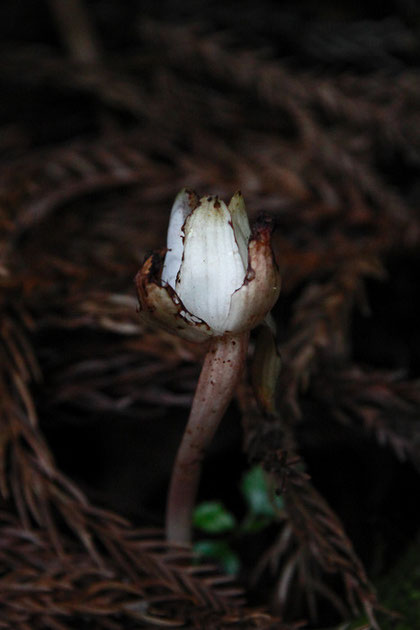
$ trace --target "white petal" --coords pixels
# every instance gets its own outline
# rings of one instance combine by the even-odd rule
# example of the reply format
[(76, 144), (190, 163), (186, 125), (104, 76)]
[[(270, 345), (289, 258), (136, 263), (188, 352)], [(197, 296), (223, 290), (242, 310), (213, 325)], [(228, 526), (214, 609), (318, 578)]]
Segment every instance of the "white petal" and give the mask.
[(166, 254), (162, 271), (161, 281), (168, 284), (175, 290), (176, 278), (182, 262), (183, 246), (183, 233), (182, 229), (186, 219), (193, 209), (197, 204), (197, 196), (192, 192), (184, 188), (178, 194), (172, 207), (169, 223), (167, 237), (167, 246), (168, 250)]
[(188, 217), (185, 224), (184, 255), (176, 287), (176, 291), (188, 311), (203, 320), (217, 333), (224, 333), (224, 324), (229, 312), (231, 296), (243, 283), (246, 270), (241, 257), (232, 224), (231, 216), (224, 202), (214, 197), (200, 199), (200, 204)]
[(248, 265), (248, 244), (251, 233), (248, 217), (245, 206), (245, 203), (242, 194), (238, 191), (233, 196), (228, 206), (229, 211), (231, 215), (235, 234), (240, 254), (245, 267), (246, 269)]

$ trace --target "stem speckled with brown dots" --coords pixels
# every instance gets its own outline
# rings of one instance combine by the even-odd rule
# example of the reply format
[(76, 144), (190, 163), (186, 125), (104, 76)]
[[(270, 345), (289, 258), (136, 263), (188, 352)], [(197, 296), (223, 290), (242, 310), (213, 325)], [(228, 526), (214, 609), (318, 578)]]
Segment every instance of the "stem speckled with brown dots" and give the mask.
[(213, 437), (231, 399), (243, 367), (248, 344), (249, 331), (236, 335), (226, 335), (222, 337), (213, 337), (206, 355), (195, 394), (189, 418), (176, 459), (172, 475), (168, 497), (166, 520), (166, 534), (169, 541), (179, 543), (187, 543), (191, 541), (192, 515), (199, 483), (202, 463), (205, 452)]

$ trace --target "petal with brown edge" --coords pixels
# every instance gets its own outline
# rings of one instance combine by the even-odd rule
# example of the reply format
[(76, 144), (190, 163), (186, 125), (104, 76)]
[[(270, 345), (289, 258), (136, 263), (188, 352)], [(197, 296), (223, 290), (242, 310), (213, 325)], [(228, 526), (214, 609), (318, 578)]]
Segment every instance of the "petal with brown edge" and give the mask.
[(187, 340), (195, 342), (205, 342), (213, 333), (209, 326), (203, 321), (189, 313), (175, 292), (169, 285), (161, 286), (158, 280), (162, 263), (162, 255), (155, 253), (147, 259), (138, 273), (135, 279), (140, 307), (140, 315), (145, 322), (153, 327), (159, 326), (169, 332), (174, 333)]
[(271, 237), (272, 229), (271, 222), (266, 218), (262, 218), (255, 226), (248, 247), (248, 268), (243, 285), (232, 295), (229, 313), (224, 327), (226, 331), (237, 333), (253, 328), (261, 322), (274, 305), (278, 298), (280, 292), (281, 282), (280, 274), (273, 255), (271, 244)]

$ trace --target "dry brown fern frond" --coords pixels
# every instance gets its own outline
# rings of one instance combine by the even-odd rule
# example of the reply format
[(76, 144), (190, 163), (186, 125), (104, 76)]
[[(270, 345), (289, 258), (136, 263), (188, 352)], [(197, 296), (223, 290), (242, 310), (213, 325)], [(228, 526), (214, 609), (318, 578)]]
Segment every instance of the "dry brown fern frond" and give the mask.
[[(363, 77), (350, 75), (322, 76), (288, 70), (286, 64), (257, 50), (249, 50), (231, 44), (229, 33), (225, 36), (188, 25), (180, 27), (172, 24), (155, 23), (145, 20), (141, 26), (144, 49), (140, 55), (127, 56), (124, 60), (128, 73), (124, 80), (135, 91), (141, 84), (141, 119), (150, 126), (137, 138), (141, 153), (164, 156), (159, 165), (162, 175), (170, 162), (172, 179), (178, 168), (186, 172), (191, 186), (210, 185), (226, 190), (239, 186), (275, 208), (315, 196), (331, 207), (346, 208), (347, 214), (368, 213), (381, 224), (387, 216), (408, 244), (417, 242), (419, 232), (415, 209), (405, 189), (389, 182), (389, 174), (394, 162), (404, 160), (408, 169), (415, 167), (419, 152), (419, 137), (412, 131), (418, 128), (419, 94), (418, 83), (409, 71), (389, 81), (388, 77), (379, 75)], [(3, 64), (13, 76), (37, 75), (33, 67), (42, 68), (54, 54), (50, 50), (49, 55), (27, 55), (18, 70), (11, 62)], [(63, 59), (48, 78), (60, 89), (82, 90), (77, 76), (63, 81)], [(96, 74), (98, 98), (113, 85), (99, 67)], [(65, 167), (81, 172), (90, 162), (75, 154)], [(132, 176), (121, 171), (118, 176), (123, 180)], [(116, 63), (112, 58), (106, 62), (111, 66)]]
[(1, 204), (4, 213), (8, 212), (8, 227), (14, 226), (15, 239), (42, 221), (48, 213), (76, 198), (97, 191), (103, 191), (136, 183), (145, 183), (158, 194), (158, 187), (163, 188), (165, 179), (162, 167), (144, 154), (138, 137), (131, 135), (130, 139), (124, 136), (110, 141), (99, 141), (73, 144), (51, 151), (41, 151), (30, 155), (3, 170), (0, 183)]
[(373, 434), (381, 445), (390, 447), (401, 461), (408, 459), (418, 468), (420, 467), (420, 425), (419, 421), (420, 405), (420, 382), (405, 380), (402, 374), (377, 370), (370, 370), (354, 365), (332, 371), (327, 370), (314, 379), (312, 390), (313, 396), (326, 403), (336, 419), (348, 426), (362, 426), (368, 434)]
[(298, 401), (299, 391), (308, 388), (312, 373), (317, 371), (316, 365), (320, 357), (333, 364), (346, 361), (349, 351), (349, 324), (352, 311), (358, 300), (363, 306), (363, 281), (368, 276), (379, 277), (384, 276), (380, 263), (374, 258), (361, 256), (357, 259), (344, 259), (327, 282), (311, 282), (304, 290), (295, 305), (287, 341), (282, 347), (282, 354), (285, 366), (281, 377), (279, 398), (282, 408), (288, 408), (296, 418), (300, 416)]
[[(63, 525), (77, 537), (88, 553), (94, 566), (100, 569), (116, 567), (134, 586), (143, 579), (146, 586), (166, 594), (171, 601), (175, 597), (190, 599), (194, 608), (211, 610), (228, 610), (241, 604), (234, 601), (239, 590), (230, 586), (230, 580), (210, 567), (192, 566), (190, 550), (172, 548), (164, 543), (158, 532), (133, 530), (125, 520), (110, 513), (93, 507), (70, 481), (56, 469), (50, 453), (37, 430), (35, 416), (30, 420), (25, 412), (27, 405), (23, 397), (23, 408), (12, 397), (2, 416), (2, 454), (7, 456), (2, 460), (10, 465), (3, 467), (1, 485), (5, 498), (11, 497), (15, 503), (23, 529), (34, 533), (39, 528), (46, 531), (50, 554), (65, 564), (74, 543), (70, 542), (63, 529)], [(156, 601), (155, 595), (144, 592), (144, 596)], [(158, 599), (157, 605), (164, 600)]]
[[(7, 478), (3, 469), (2, 487), (5, 495), (10, 494), (16, 505), (20, 519), (14, 530), (17, 537), (37, 539), (40, 531), (44, 531), (43, 551), (50, 555), (50, 581), (37, 564), (33, 569), (27, 552), (20, 554), (22, 575), (15, 574), (14, 563), (6, 560), (4, 565), (11, 573), (4, 577), (0, 593), (9, 587), (20, 599), (24, 617), (30, 620), (35, 613), (40, 615), (40, 628), (48, 616), (77, 614), (83, 619), (88, 614), (101, 616), (106, 613), (128, 614), (133, 596), (141, 596), (149, 612), (145, 617), (152, 619), (151, 607), (172, 622), (171, 612), (175, 601), (184, 603), (176, 608), (184, 610), (186, 617), (192, 615), (198, 617), (200, 608), (205, 616), (237, 609), (242, 603), (237, 598), (239, 590), (231, 585), (231, 580), (217, 572), (213, 567), (193, 566), (191, 551), (167, 546), (158, 531), (134, 530), (122, 519), (90, 505), (79, 490), (56, 470), (46, 446), (25, 418), (14, 416), (11, 408), (7, 423), (2, 420), (2, 436), (9, 436), (9, 445), (3, 438), (2, 451), (9, 454), (11, 470)], [(83, 548), (76, 553), (75, 542), (64, 533), (63, 525), (78, 538), (88, 553), (83, 553)], [(6, 599), (9, 608), (5, 618), (12, 623), (15, 606), (9, 595)], [(12, 575), (18, 585), (20, 580), (25, 584), (27, 600), (22, 601), (22, 588), (11, 583)], [(86, 592), (83, 598), (70, 583), (74, 578)], [(40, 602), (39, 591), (43, 584), (47, 590), (46, 599)], [(41, 562), (40, 549), (33, 550), (34, 562)], [(121, 584), (108, 580), (118, 572)], [(15, 550), (7, 544), (6, 549), (14, 558)], [(136, 605), (131, 615), (137, 617), (139, 612)], [(90, 588), (86, 582), (86, 573), (89, 578)], [(75, 563), (72, 571), (69, 562)], [(68, 602), (69, 588), (72, 596)]]
[[(168, 549), (157, 532), (131, 532), (129, 537), (133, 554), (139, 554), (139, 562), (143, 551), (143, 567), (147, 571), (130, 576), (123, 567), (106, 560), (101, 567), (68, 540), (66, 555), (59, 557), (51, 547), (49, 535), (45, 532), (23, 528), (7, 513), (1, 513), (0, 563), (3, 568), (0, 580), (0, 609), (2, 613), (0, 628), (91, 628), (150, 627), (214, 627), (227, 628), (232, 627), (293, 630), (262, 611), (246, 609), (218, 598), (217, 589), (228, 591), (229, 579), (217, 574), (211, 566), (191, 567), (187, 550)], [(162, 553), (168, 556), (160, 565), (161, 573), (152, 578), (150, 567)], [(168, 559), (182, 568), (174, 582)], [(210, 601), (207, 597), (213, 589)]]
[[(221, 81), (226, 92), (232, 100), (241, 102), (240, 92), (259, 97), (259, 107), (267, 109), (266, 116), (274, 128), (282, 118), (289, 133), (291, 129), (296, 130), (297, 140), (289, 150), (290, 155), (289, 164), (298, 164), (297, 169), (306, 187), (317, 190), (324, 200), (334, 205), (339, 199), (344, 204), (359, 192), (369, 200), (368, 205), (378, 217), (385, 211), (400, 225), (412, 220), (414, 211), (378, 171), (373, 159), (374, 153), (383, 151), (382, 145), (390, 144), (395, 152), (404, 151), (410, 161), (419, 151), (419, 138), (409, 131), (418, 127), (418, 107), (413, 107), (413, 101), (419, 102), (420, 94), (415, 76), (409, 73), (398, 78), (392, 88), (385, 76), (381, 82), (377, 74), (372, 78), (349, 77), (339, 78), (313, 76), (307, 72), (291, 72), (276, 59), (267, 59), (267, 55), (257, 50), (246, 50), (229, 42), (229, 34), (210, 33), (199, 27), (181, 26), (145, 21), (140, 25), (142, 34), (161, 60), (162, 65), (170, 66), (196, 77), (208, 76), (208, 80)], [(252, 121), (253, 116), (251, 112), (246, 120)], [(396, 108), (402, 114), (396, 116)]]
[[(284, 500), (284, 511), (280, 516), (278, 537), (262, 556), (257, 569), (258, 578), (266, 571), (277, 577), (273, 595), (274, 600), (282, 613), (290, 607), (292, 602), (300, 597), (305, 601), (309, 614), (313, 619), (317, 618), (319, 601), (325, 598), (344, 618), (349, 615), (348, 605), (352, 614), (359, 614), (361, 607), (368, 616), (372, 627), (378, 628), (374, 612), (379, 606), (374, 590), (367, 577), (364, 569), (339, 519), (324, 499), (313, 486), (308, 475), (304, 471), (304, 462), (296, 454), (293, 437), (287, 424), (281, 421), (280, 417), (268, 419), (256, 416), (252, 419), (248, 415), (246, 442), (248, 455), (253, 463), (260, 463), (272, 477), (278, 492)], [(345, 592), (342, 597), (336, 581), (339, 577)], [(328, 576), (335, 578), (330, 585)]]

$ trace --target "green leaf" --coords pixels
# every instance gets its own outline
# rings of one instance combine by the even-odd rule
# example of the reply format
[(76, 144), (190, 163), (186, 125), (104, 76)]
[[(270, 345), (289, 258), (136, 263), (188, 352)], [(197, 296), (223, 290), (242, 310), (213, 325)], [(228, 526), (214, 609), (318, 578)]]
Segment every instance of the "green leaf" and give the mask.
[(276, 515), (276, 510), (283, 509), (283, 502), (281, 497), (276, 496), (271, 499), (267, 480), (263, 470), (260, 466), (253, 466), (244, 476), (241, 484), (241, 488), (248, 506), (250, 514), (253, 516), (274, 518)]
[(213, 501), (200, 503), (195, 509), (193, 516), (193, 525), (197, 528), (207, 533), (216, 534), (223, 533), (234, 529), (236, 522), (235, 517), (229, 512), (226, 509), (221, 502)]
[(222, 565), (226, 573), (233, 575), (239, 573), (240, 563), (238, 555), (234, 552), (226, 542), (215, 540), (202, 540), (195, 543), (193, 548), (200, 558), (208, 558), (213, 560)]

